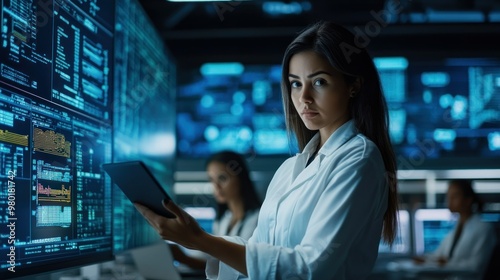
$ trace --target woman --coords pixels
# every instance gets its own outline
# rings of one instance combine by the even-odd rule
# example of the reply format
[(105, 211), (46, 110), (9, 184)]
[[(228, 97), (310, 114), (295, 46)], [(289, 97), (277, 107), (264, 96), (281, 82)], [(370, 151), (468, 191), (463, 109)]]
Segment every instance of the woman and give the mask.
[(276, 172), (270, 184), (259, 215), (257, 228), (248, 242), (236, 237), (215, 237), (202, 232), (191, 217), (170, 202), (164, 206), (178, 217), (170, 220), (157, 215), (138, 204), (137, 209), (147, 218), (163, 238), (175, 241), (187, 247), (199, 249), (214, 257), (207, 265), (206, 273), (209, 279), (340, 279), (362, 279), (368, 276), (376, 260), (380, 235), (389, 243), (393, 242), (396, 230), (397, 195), (396, 190), (396, 164), (388, 134), (388, 121), (387, 110), (378, 75), (372, 60), (365, 49), (356, 47), (354, 35), (343, 27), (330, 22), (320, 22), (305, 30), (288, 46), (283, 59), (282, 90), (287, 126), (297, 138), (301, 153), (285, 161)]
[(208, 160), (206, 166), (207, 173), (214, 188), (214, 197), (218, 204), (218, 208), (216, 220), (213, 231), (215, 235), (224, 235), (239, 236), (245, 239), (249, 239), (253, 232), (257, 224), (257, 218), (261, 203), (251, 179), (249, 170), (243, 157), (235, 152), (228, 151), (224, 151), (212, 155)]
[[(230, 151), (221, 151), (211, 156), (207, 161), (205, 166), (209, 179), (213, 186), (214, 190), (214, 197), (217, 203), (217, 212), (212, 232), (216, 235), (221, 235), (238, 236), (246, 240), (249, 239), (257, 225), (257, 220), (261, 202), (257, 194), (244, 157), (237, 153)], [(178, 261), (196, 269), (205, 269), (206, 259), (194, 257), (187, 255), (176, 246), (171, 246), (174, 258)]]
[(457, 270), (465, 271), (473, 274), (477, 279), (481, 279), (487, 265), (496, 242), (495, 232), (491, 225), (482, 221), (479, 214), (482, 210), (482, 202), (474, 191), (470, 180), (458, 179), (450, 181), (448, 185), (447, 198), (448, 207), (451, 212), (459, 214), (459, 219), (457, 224), (453, 230), (445, 237), (439, 246), (434, 252), (427, 256), (419, 257), (414, 258), (417, 263), (431, 262), (435, 262), (446, 268)]

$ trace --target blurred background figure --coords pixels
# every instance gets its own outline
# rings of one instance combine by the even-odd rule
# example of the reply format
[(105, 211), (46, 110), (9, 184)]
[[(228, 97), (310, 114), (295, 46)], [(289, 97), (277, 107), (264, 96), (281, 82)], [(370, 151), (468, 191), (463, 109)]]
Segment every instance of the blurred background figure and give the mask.
[(213, 231), (215, 235), (224, 235), (239, 236), (248, 239), (252, 234), (257, 224), (258, 213), (262, 202), (259, 198), (254, 185), (250, 177), (250, 173), (245, 160), (240, 154), (230, 151), (224, 151), (215, 154), (208, 159), (206, 169), (210, 180), (214, 188), (214, 196), (218, 205), (216, 220)]
[[(252, 235), (256, 226), (261, 202), (256, 190), (253, 182), (250, 177), (250, 172), (246, 160), (242, 155), (232, 151), (221, 151), (210, 156), (206, 162), (206, 169), (209, 179), (213, 186), (214, 196), (217, 203), (217, 212), (212, 231), (214, 235), (221, 235), (238, 236), (247, 239)], [(194, 269), (205, 269), (206, 260), (198, 256), (191, 256), (187, 254), (177, 246), (171, 246), (174, 257), (177, 261)]]
[(455, 270), (466, 270), (481, 280), (487, 266), (496, 243), (496, 239), (494, 229), (490, 224), (482, 221), (480, 215), (482, 208), (482, 203), (478, 196), (474, 191), (470, 180), (456, 179), (449, 182), (447, 194), (447, 199), (448, 207), (450, 211), (459, 215), (458, 222), (454, 228), (442, 241), (437, 249), (429, 255), (416, 257), (414, 259), (416, 263), (427, 263), (434, 262), (443, 267)]

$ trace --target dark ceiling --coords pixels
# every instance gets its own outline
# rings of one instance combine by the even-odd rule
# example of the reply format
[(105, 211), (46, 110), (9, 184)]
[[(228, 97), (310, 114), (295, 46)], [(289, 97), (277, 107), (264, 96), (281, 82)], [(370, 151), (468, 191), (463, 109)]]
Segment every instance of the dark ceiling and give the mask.
[[(211, 60), (247, 60), (251, 62), (279, 62), (284, 50), (295, 34), (306, 26), (318, 20), (333, 20), (352, 28), (356, 27), (360, 30), (373, 27), (369, 48), (377, 52), (390, 54), (403, 50), (411, 50), (415, 52), (432, 52), (436, 50), (457, 51), (493, 52), (498, 49), (492, 39), (500, 34), (500, 22), (490, 22), (489, 14), (500, 10), (500, 0), (336, 0), (282, 1), (289, 14), (276, 15), (272, 16), (265, 12), (265, 8), (276, 9), (270, 1), (258, 1), (200, 2), (182, 3), (163, 0), (139, 0), (179, 65), (189, 65)], [(453, 19), (432, 21), (432, 12), (452, 12), (475, 12), (485, 16), (483, 20), (473, 22), (461, 19), (460, 15)], [(415, 23), (411, 18), (416, 14), (421, 22)], [(302, 10), (301, 14), (296, 14), (297, 10)]]

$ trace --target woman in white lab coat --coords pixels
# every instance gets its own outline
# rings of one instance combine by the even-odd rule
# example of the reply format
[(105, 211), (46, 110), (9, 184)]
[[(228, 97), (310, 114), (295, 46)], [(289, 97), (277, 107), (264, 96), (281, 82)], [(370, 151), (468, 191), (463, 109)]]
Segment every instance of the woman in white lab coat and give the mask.
[(451, 212), (459, 214), (459, 219), (457, 224), (454, 228), (442, 241), (437, 249), (430, 254), (422, 257), (415, 257), (416, 263), (433, 262), (437, 263), (447, 270), (468, 272), (469, 275), (473, 275), (476, 279), (481, 279), (484, 273), (496, 243), (496, 238), (493, 226), (481, 220), (482, 202), (474, 191), (470, 180), (460, 179), (450, 181), (448, 185), (447, 198), (448, 207)]
[[(250, 171), (244, 157), (236, 152), (227, 150), (214, 153), (207, 159), (205, 167), (210, 181), (213, 187), (213, 192), (217, 207), (216, 217), (213, 226), (212, 231), (214, 235), (237, 236), (247, 240), (249, 239), (257, 225), (257, 220), (261, 203), (254, 184), (250, 177)], [(206, 260), (204, 254), (197, 255), (187, 254), (175, 245), (171, 246), (174, 259), (195, 269), (205, 269)]]
[(396, 189), (396, 163), (388, 135), (388, 116), (379, 78), (371, 57), (353, 34), (343, 27), (330, 22), (320, 22), (303, 31), (288, 47), (283, 59), (282, 90), (287, 126), (296, 138), (301, 152), (285, 161), (277, 171), (270, 184), (259, 215), (257, 228), (248, 241), (234, 237), (219, 237), (205, 234), (191, 217), (170, 201), (164, 206), (176, 215), (177, 219), (167, 219), (157, 215), (140, 205), (136, 208), (147, 218), (163, 238), (177, 242), (187, 247), (200, 250), (214, 257), (207, 265), (207, 278), (213, 279), (365, 279), (369, 274), (376, 259), (381, 236), (389, 243), (393, 242), (396, 229), (397, 194)]
[(261, 206), (261, 202), (253, 182), (250, 177), (250, 172), (243, 156), (232, 151), (222, 151), (212, 155), (207, 161), (206, 168), (209, 179), (214, 189), (214, 196), (217, 203), (217, 213), (216, 220), (213, 226), (213, 234), (218, 235), (239, 236), (246, 240), (250, 238), (257, 224), (258, 213)]

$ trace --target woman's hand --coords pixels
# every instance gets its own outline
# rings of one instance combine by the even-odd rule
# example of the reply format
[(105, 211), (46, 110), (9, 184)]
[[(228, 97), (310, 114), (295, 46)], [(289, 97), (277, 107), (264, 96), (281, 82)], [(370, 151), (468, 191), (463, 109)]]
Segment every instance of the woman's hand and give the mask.
[(188, 214), (183, 210), (177, 206), (174, 202), (170, 200), (166, 204), (164, 200), (162, 205), (176, 217), (172, 218), (167, 218), (156, 213), (143, 205), (136, 203), (134, 205), (138, 211), (142, 214), (149, 223), (159, 234), (163, 239), (175, 242), (187, 248), (193, 249), (197, 249), (197, 242), (201, 236), (205, 233), (198, 224), (195, 219)]
[(158, 214), (146, 207), (137, 203), (133, 203), (137, 209), (157, 231), (163, 239), (172, 241), (187, 248), (198, 250), (206, 253), (229, 265), (243, 274), (247, 275), (246, 259), (245, 252), (246, 250), (245, 246), (230, 242), (220, 237), (213, 236), (203, 231), (196, 221), (188, 214), (171, 201), (167, 203), (163, 202), (163, 206), (175, 216), (175, 218), (167, 218)]

